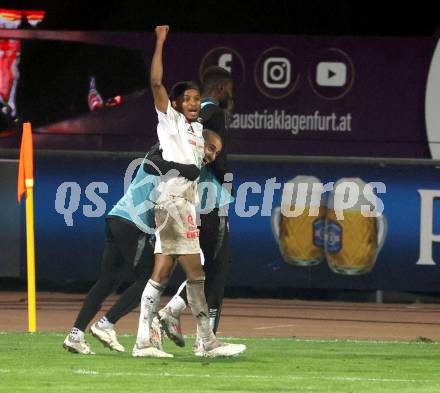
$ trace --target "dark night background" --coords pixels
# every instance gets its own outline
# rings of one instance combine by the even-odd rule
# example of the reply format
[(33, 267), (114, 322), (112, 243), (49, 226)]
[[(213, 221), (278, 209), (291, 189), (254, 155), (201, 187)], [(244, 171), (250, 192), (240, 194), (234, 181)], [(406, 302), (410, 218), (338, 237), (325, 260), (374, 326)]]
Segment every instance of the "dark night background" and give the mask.
[(439, 24), (439, 14), (435, 1), (344, 1), (340, 0), (316, 1), (273, 0), (269, 1), (215, 1), (211, 0), (151, 1), (120, 1), (116, 2), (70, 1), (20, 1), (2, 2), (0, 7), (47, 9), (47, 15), (40, 28), (55, 29), (94, 30), (151, 31), (156, 24), (170, 24), (173, 31), (219, 33), (247, 33), (341, 35), (381, 35), (402, 36), (421, 35), (428, 36), (435, 33)]

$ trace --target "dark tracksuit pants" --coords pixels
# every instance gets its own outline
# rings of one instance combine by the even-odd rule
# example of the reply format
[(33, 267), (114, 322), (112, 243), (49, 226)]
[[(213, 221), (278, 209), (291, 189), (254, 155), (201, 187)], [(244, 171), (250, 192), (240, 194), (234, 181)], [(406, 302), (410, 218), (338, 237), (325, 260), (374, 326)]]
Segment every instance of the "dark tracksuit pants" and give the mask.
[(74, 327), (84, 331), (88, 325), (102, 307), (103, 301), (119, 287), (126, 274), (134, 275), (135, 279), (131, 286), (126, 289), (106, 315), (110, 322), (115, 323), (123, 316), (138, 306), (140, 302), (141, 295), (152, 272), (154, 261), (154, 251), (150, 235), (144, 233), (128, 220), (114, 216), (109, 216), (106, 220), (106, 235), (100, 275), (97, 281), (87, 295), (75, 322)]

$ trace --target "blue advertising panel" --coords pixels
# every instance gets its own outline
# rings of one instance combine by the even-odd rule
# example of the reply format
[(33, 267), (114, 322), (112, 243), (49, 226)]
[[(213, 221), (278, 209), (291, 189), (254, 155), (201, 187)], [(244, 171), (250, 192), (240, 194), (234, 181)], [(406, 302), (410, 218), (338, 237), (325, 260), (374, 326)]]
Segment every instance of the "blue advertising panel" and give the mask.
[[(440, 185), (437, 165), (419, 165), (384, 162), (361, 162), (310, 160), (231, 162), (236, 200), (229, 208), (233, 262), (228, 281), (228, 286), (263, 288), (307, 288), (373, 290), (373, 289), (438, 292), (440, 288), (440, 220)], [(35, 169), (35, 221), (37, 268), (37, 279), (53, 281), (63, 284), (76, 281), (94, 281), (99, 271), (104, 237), (104, 217), (123, 194), (125, 174), (134, 156), (117, 155), (113, 157), (76, 155), (63, 157), (58, 153), (51, 156), (37, 157)], [(285, 222), (275, 211), (282, 205), (283, 195), (290, 181), (299, 178), (307, 186), (307, 178), (313, 177), (313, 183), (319, 181), (327, 188), (310, 219), (304, 215)], [(362, 217), (359, 200), (367, 206), (372, 199), (375, 212), (383, 209), (384, 223), (377, 217)], [(338, 220), (337, 201), (342, 178), (352, 184), (345, 188), (341, 201), (345, 204), (343, 220)], [(376, 200), (366, 194), (366, 183), (372, 184)], [(359, 192), (356, 201), (348, 194), (357, 188)], [(301, 205), (295, 191), (298, 183), (293, 187), (296, 205)], [(312, 212), (310, 205), (305, 211)], [(176, 285), (177, 276), (171, 285)], [(309, 200), (302, 204), (308, 206)]]
[(16, 190), (17, 169), (18, 165), (17, 160), (11, 159), (0, 159), (0, 206), (2, 206), (0, 217), (0, 273), (0, 277), (19, 277), (21, 273), (20, 264), (20, 255), (23, 254), (21, 247), (23, 243), (20, 234), (20, 207), (17, 203)]
[[(387, 164), (319, 163), (279, 163), (251, 163), (237, 162), (234, 167), (236, 175), (235, 179), (237, 188), (243, 182), (255, 182), (261, 186), (261, 190), (254, 188), (255, 193), (248, 193), (246, 208), (253, 206), (260, 207), (258, 213), (248, 218), (240, 218), (233, 207), (230, 211), (230, 222), (234, 262), (230, 280), (231, 285), (243, 285), (244, 281), (249, 286), (268, 287), (355, 289), (363, 290), (384, 289), (415, 291), (440, 291), (440, 255), (439, 232), (440, 184), (437, 166), (418, 166)], [(330, 239), (323, 239), (327, 249), (319, 263), (306, 266), (294, 265), (282, 255), (282, 246), (272, 228), (272, 212), (262, 210), (265, 186), (268, 179), (273, 178), (282, 185), (299, 175), (316, 177), (323, 183), (336, 182), (343, 177), (349, 181), (359, 177), (365, 182), (383, 183), (386, 187), (376, 194), (383, 204), (383, 211), (387, 224), (383, 239), (372, 239), (383, 245), (369, 271), (359, 274), (330, 268), (329, 259), (335, 256), (335, 248), (361, 248), (363, 239), (371, 235), (359, 224), (338, 225), (342, 240), (338, 246)], [(307, 245), (312, 243), (315, 232), (312, 222), (300, 229), (310, 234), (289, 240), (293, 242), (303, 241)], [(334, 220), (327, 223), (327, 237), (338, 236), (333, 227)], [(280, 206), (282, 191), (277, 189), (274, 193), (274, 207)], [(330, 192), (322, 199), (328, 203)], [(348, 257), (356, 259), (352, 252)]]

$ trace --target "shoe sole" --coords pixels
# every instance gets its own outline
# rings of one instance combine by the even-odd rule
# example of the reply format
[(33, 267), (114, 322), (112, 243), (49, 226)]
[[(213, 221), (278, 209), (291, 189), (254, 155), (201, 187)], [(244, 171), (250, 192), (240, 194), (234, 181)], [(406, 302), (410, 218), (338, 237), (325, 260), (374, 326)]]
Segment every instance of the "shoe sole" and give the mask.
[(121, 353), (126, 351), (122, 351), (112, 347), (111, 344), (103, 339), (91, 329), (90, 330), (91, 335), (99, 341), (105, 346), (103, 347), (110, 348), (108, 349)]
[(241, 347), (243, 348), (237, 349), (235, 353), (229, 353), (231, 354), (225, 353), (217, 353), (213, 352), (211, 354), (208, 350), (208, 352), (202, 352), (202, 354), (200, 355), (196, 353), (194, 354), (197, 356), (202, 356), (211, 358), (222, 357), (237, 357), (246, 350), (246, 347)]
[(210, 358), (228, 358), (239, 357), (240, 355), (243, 351), (241, 351), (241, 352), (233, 354), (213, 354), (205, 353), (202, 355), (195, 355), (198, 356)]
[(78, 351), (72, 347), (68, 346), (67, 344), (63, 343), (63, 348), (69, 352), (74, 354), (85, 355), (95, 355), (95, 353), (93, 352), (87, 353), (83, 353)]
[(132, 354), (132, 357), (139, 358), (148, 358), (165, 359), (169, 359), (174, 357), (172, 356), (162, 356), (148, 355), (144, 355)]
[(63, 348), (69, 352), (72, 353), (79, 354), (83, 354), (79, 352), (73, 348), (63, 343)]
[(169, 339), (175, 343), (175, 345), (179, 346), (180, 347), (185, 347), (185, 342), (183, 338), (180, 338), (172, 334), (170, 330), (168, 329), (168, 325), (161, 319), (159, 319), (160, 324)]
[(204, 352), (194, 352), (193, 354), (197, 357), (216, 358), (226, 358), (239, 357), (240, 355), (243, 351), (238, 353), (230, 355), (215, 355)]
[[(161, 351), (164, 351), (162, 341), (162, 335), (160, 331), (161, 327), (161, 325), (157, 320), (157, 318), (154, 318), (152, 322), (151, 328), (150, 330), (150, 343), (157, 349)], [(154, 331), (158, 331), (160, 332), (156, 335), (157, 334), (151, 334)], [(155, 326), (155, 328), (152, 327)]]
[(159, 358), (164, 359), (168, 358), (172, 358), (175, 356), (172, 354), (165, 353), (170, 356), (160, 356), (162, 355), (152, 353), (148, 354), (143, 354), (135, 352), (132, 352), (132, 357), (137, 357), (154, 358)]

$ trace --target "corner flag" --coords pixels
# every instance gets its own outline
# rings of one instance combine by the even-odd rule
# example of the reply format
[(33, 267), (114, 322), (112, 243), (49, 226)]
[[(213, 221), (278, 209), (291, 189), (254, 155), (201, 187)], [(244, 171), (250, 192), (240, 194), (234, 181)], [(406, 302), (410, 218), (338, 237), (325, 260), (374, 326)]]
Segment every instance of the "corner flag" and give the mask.
[(17, 192), (18, 203), (20, 203), (24, 193), (26, 193), (26, 233), (27, 255), (28, 312), (28, 332), (36, 332), (36, 296), (35, 273), (35, 256), (34, 233), (34, 217), (33, 194), (34, 179), (33, 174), (33, 149), (31, 123), (24, 123), (21, 145), (19, 162)]

